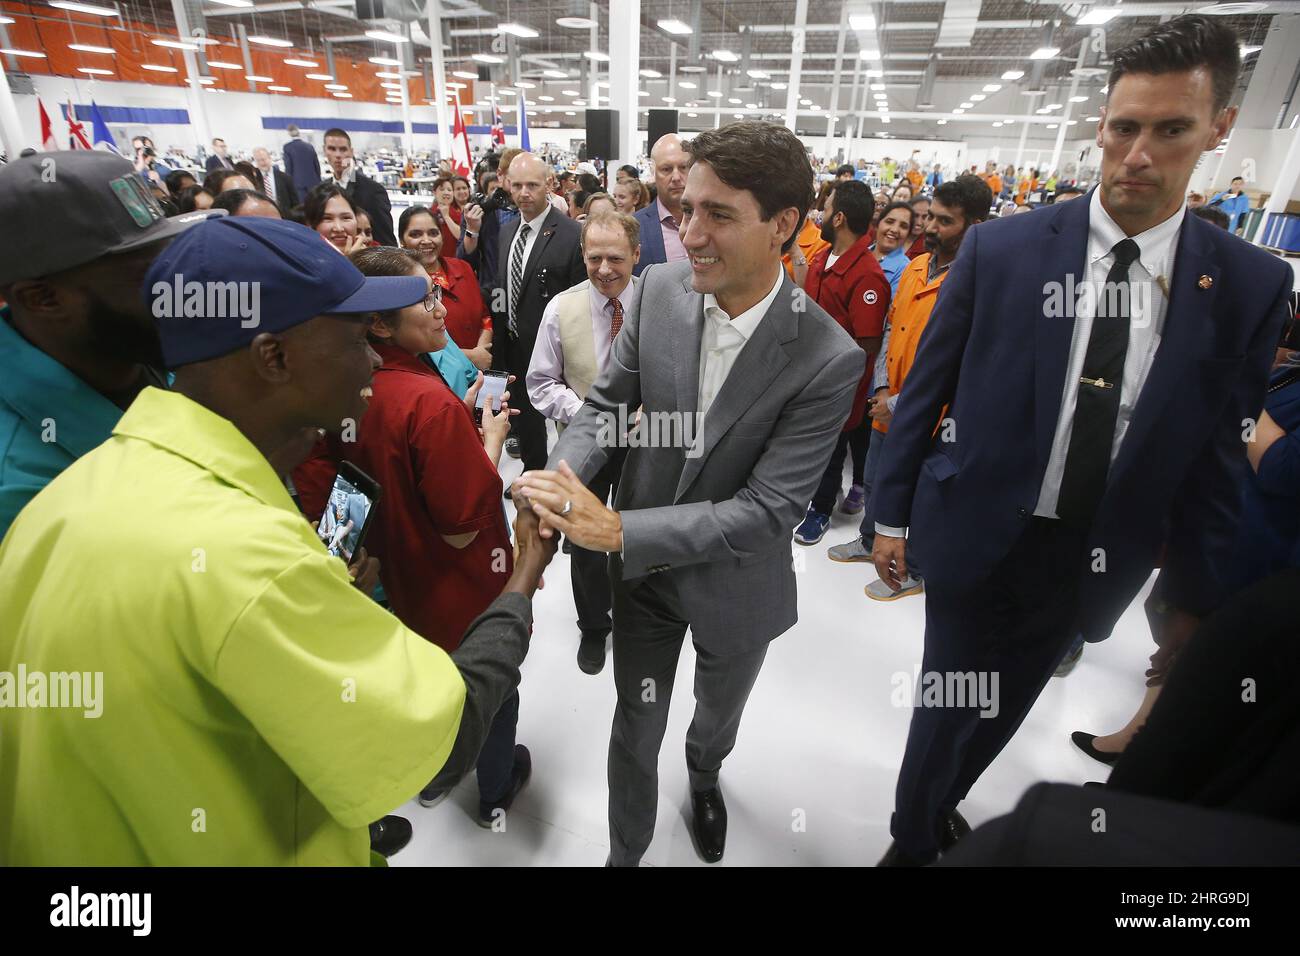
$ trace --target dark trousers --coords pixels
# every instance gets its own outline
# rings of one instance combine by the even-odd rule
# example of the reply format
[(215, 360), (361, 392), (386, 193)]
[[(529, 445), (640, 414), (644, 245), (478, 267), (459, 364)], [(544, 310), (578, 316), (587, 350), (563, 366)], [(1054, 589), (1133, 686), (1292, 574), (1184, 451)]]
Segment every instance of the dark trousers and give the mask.
[(480, 753), (476, 768), (481, 801), (492, 803), (505, 796), (511, 785), (520, 699), (517, 691), (503, 702), (493, 721)]
[[(652, 840), (657, 810), (658, 783), (657, 760), (667, 722), (675, 673), (687, 625), (670, 573), (656, 574), (636, 582), (623, 582), (619, 556), (611, 555), (610, 570), (613, 586), (613, 669), (618, 699), (611, 734), (608, 767), (611, 865), (636, 866)], [(715, 788), (721, 765), (735, 743), (743, 710), (762, 665), (768, 645), (737, 655), (717, 656), (696, 644), (697, 657), (694, 685), (696, 708), (686, 739), (686, 759), (692, 792)]]
[(838, 493), (842, 488), (842, 475), (845, 458), (851, 454), (853, 474), (852, 483), (865, 486), (864, 475), (867, 452), (871, 441), (872, 430), (869, 417), (864, 426), (840, 434), (826, 469), (811, 502), (811, 509), (823, 515), (829, 515), (834, 507)]
[[(571, 544), (571, 577), (574, 600), (578, 615), (577, 625), (583, 635), (604, 635), (610, 631), (612, 599), (609, 571), (609, 555), (605, 552), (590, 551)], [(610, 501), (616, 493), (626, 449), (614, 449), (606, 464), (588, 484), (588, 488), (602, 502)]]
[(518, 440), (524, 470), (545, 470), (547, 458), (547, 441), (546, 420), (532, 405), (528, 398), (525, 384), (528, 367), (531, 359), (531, 340), (522, 340), (508, 336), (506, 367), (517, 378), (510, 387), (512, 408), (518, 408), (521, 412), (511, 420), (511, 435)]
[(849, 446), (852, 464), (852, 484), (864, 485), (865, 458), (874, 432), (871, 418), (864, 415), (863, 422), (856, 428), (849, 432)]
[(927, 586), (925, 638), (921, 680), (936, 674), (946, 685), (957, 681), (948, 675), (973, 674), (994, 691), (992, 708), (945, 698), (938, 707), (915, 702), (897, 788), (891, 833), (905, 854), (930, 860), (938, 853), (937, 826), (941, 816), (956, 807), (1018, 728), (1076, 634), (1078, 586), (1084, 572), (1084, 534), (1056, 520), (1033, 518), (1011, 551), (982, 585), (959, 597), (937, 593), (932, 584)]

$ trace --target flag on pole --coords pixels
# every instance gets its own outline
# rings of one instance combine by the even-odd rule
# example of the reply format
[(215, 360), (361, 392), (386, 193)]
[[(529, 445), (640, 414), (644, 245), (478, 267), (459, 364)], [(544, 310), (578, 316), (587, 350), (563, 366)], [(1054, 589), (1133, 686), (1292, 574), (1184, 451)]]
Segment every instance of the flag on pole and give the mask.
[(458, 174), (464, 176), (468, 176), (472, 170), (471, 161), (471, 154), (465, 125), (460, 107), (457, 103), (454, 107), (455, 118), (453, 126), (452, 145), (452, 160)]
[(95, 102), (91, 101), (92, 142), (95, 148), (104, 150), (121, 155), (113, 137)]
[(41, 143), (42, 151), (50, 152), (59, 151), (58, 141), (54, 134), (51, 120), (42, 100), (38, 97)]
[(525, 151), (531, 151), (528, 127), (526, 117), (526, 108), (525, 91), (520, 89), (517, 99), (517, 109), (518, 117), (517, 121), (519, 137), (520, 148)]
[(77, 120), (74, 107), (70, 97), (67, 106), (67, 120), (70, 137), (69, 149), (84, 149), (88, 150), (92, 148), (91, 142), (87, 137), (84, 124)]
[(491, 130), (491, 142), (495, 145), (500, 145), (504, 146), (506, 142), (503, 120), (498, 106), (494, 100), (493, 107), (493, 114)]

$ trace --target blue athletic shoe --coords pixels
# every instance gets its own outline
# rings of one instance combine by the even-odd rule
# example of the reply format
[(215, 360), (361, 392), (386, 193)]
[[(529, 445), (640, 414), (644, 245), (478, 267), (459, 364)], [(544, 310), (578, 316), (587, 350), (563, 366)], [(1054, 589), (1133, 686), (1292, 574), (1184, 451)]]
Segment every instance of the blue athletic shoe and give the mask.
[(795, 532), (794, 540), (803, 545), (812, 545), (821, 541), (825, 534), (830, 522), (830, 516), (821, 514), (809, 508), (805, 518)]

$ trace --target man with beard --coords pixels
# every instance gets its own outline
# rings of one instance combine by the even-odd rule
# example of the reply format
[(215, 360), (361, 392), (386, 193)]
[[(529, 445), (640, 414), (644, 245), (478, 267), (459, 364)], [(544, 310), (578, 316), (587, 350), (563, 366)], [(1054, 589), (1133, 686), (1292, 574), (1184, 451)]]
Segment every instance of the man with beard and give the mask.
[(221, 213), (195, 213), (168, 219), (129, 161), (102, 151), (40, 153), (0, 168), (0, 221), (29, 225), (4, 231), (0, 241), (0, 297), (8, 304), (0, 313), (0, 536), (27, 502), (76, 459), (107, 439), (127, 406), (146, 385), (163, 385), (161, 352), (153, 321), (139, 294), (146, 270), (171, 238), (194, 223)]
[(850, 334), (866, 354), (866, 363), (848, 420), (844, 423), (835, 447), (805, 517), (795, 533), (795, 541), (806, 546), (818, 543), (824, 536), (842, 484), (842, 474), (850, 433), (862, 423), (875, 355), (880, 347), (891, 298), (890, 284), (870, 247), (869, 232), (874, 211), (873, 191), (864, 183), (848, 180), (838, 182), (826, 201), (820, 237), (831, 244), (811, 259), (805, 284), (806, 293)]

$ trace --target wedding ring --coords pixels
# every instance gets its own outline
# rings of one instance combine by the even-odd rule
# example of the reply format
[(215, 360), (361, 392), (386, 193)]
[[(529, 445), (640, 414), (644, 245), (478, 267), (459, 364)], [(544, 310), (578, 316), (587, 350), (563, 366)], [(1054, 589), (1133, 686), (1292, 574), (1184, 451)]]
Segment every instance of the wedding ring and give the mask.
[(565, 516), (570, 513), (572, 508), (572, 504), (571, 500), (566, 500), (564, 507), (559, 514), (561, 516)]

